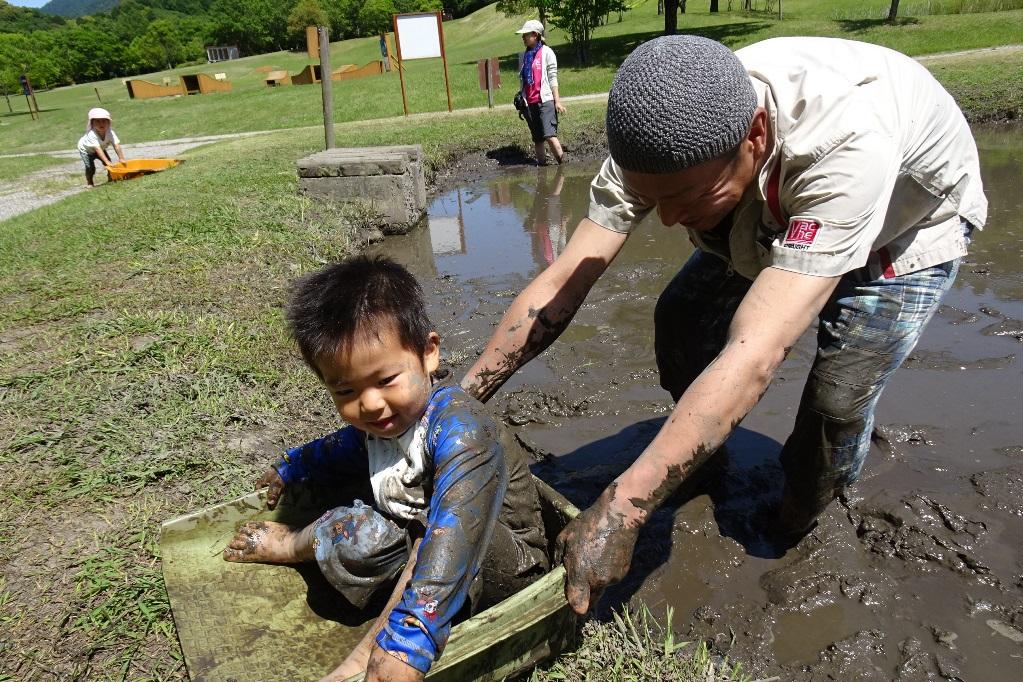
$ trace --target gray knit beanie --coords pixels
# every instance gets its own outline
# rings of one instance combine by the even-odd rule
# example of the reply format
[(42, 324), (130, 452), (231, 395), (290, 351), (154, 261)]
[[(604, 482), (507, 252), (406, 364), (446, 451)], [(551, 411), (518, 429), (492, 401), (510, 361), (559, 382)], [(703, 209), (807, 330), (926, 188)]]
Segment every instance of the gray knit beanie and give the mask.
[(670, 173), (693, 166), (717, 157), (736, 147), (747, 134), (757, 106), (756, 96), (745, 68), (732, 51), (716, 41), (692, 35), (662, 36), (640, 45), (625, 60), (616, 74), (608, 99), (606, 127), (611, 157), (623, 169), (646, 173)]

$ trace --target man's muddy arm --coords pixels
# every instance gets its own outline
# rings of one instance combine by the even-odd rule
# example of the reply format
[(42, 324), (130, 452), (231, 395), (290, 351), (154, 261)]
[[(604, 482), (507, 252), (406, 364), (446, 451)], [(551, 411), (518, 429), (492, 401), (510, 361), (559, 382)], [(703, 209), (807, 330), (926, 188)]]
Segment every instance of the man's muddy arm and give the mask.
[(816, 277), (770, 268), (759, 275), (735, 314), (724, 349), (683, 394), (668, 420), (638, 459), (608, 488), (596, 503), (577, 518), (559, 538), (569, 575), (565, 593), (577, 613), (586, 613), (591, 593), (621, 579), (628, 572), (638, 528), (699, 464), (717, 449), (766, 391), (773, 375), (789, 349), (819, 313), (838, 282), (838, 278)]
[(583, 219), (561, 255), (519, 294), (506, 312), (483, 352), (461, 382), (464, 390), (485, 403), (516, 370), (548, 347), (565, 329), (581, 305), (592, 286), (619, 252), (628, 235), (609, 230), (587, 219)]

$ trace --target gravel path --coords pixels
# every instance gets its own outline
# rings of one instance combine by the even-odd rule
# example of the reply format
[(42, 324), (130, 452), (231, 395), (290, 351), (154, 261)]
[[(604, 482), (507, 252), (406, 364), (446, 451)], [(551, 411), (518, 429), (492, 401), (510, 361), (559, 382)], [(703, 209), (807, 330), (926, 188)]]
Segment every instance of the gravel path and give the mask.
[[(69, 163), (43, 169), (12, 180), (0, 182), (0, 222), (29, 211), (50, 204), (77, 193), (85, 191), (84, 174), (77, 150), (49, 152), (42, 155), (69, 159)], [(193, 148), (214, 142), (263, 134), (261, 132), (196, 137), (154, 142), (122, 145), (128, 158), (164, 158), (175, 157)], [(75, 177), (80, 178), (81, 183), (66, 188), (52, 187), (70, 181)], [(0, 158), (9, 158), (21, 156), (40, 156), (40, 154), (18, 154)], [(97, 170), (97, 176), (102, 182), (103, 172)]]

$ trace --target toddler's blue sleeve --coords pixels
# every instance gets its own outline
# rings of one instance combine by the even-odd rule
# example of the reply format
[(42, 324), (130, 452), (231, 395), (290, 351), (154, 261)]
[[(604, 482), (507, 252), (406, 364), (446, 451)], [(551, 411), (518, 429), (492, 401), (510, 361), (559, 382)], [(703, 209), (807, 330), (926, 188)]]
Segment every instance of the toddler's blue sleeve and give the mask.
[(334, 433), (311, 442), (288, 450), (282, 459), (274, 465), (285, 484), (289, 484), (314, 479), (319, 482), (327, 482), (333, 480), (351, 480), (354, 471), (365, 469), (367, 460), (364, 440), (361, 433), (352, 426), (348, 426)]
[(420, 546), (410, 582), (376, 639), (377, 645), (425, 674), (446, 646), (453, 619), (466, 602), (471, 584), (478, 574), (501, 510), (508, 483), (503, 450), (496, 436), (496, 427), (480, 405), (459, 390), (447, 392), (445, 407), (436, 410), (440, 417), (430, 421), (429, 440), (434, 463), (433, 489), (425, 536)]

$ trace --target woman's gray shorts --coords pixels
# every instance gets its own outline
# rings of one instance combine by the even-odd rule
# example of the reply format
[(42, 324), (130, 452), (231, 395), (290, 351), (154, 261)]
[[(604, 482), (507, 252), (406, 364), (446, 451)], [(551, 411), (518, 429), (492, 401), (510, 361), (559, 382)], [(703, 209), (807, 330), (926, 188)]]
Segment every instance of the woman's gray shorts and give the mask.
[(528, 105), (526, 117), (530, 132), (534, 143), (541, 143), (550, 138), (557, 136), (558, 120), (556, 108), (553, 100), (544, 102)]

